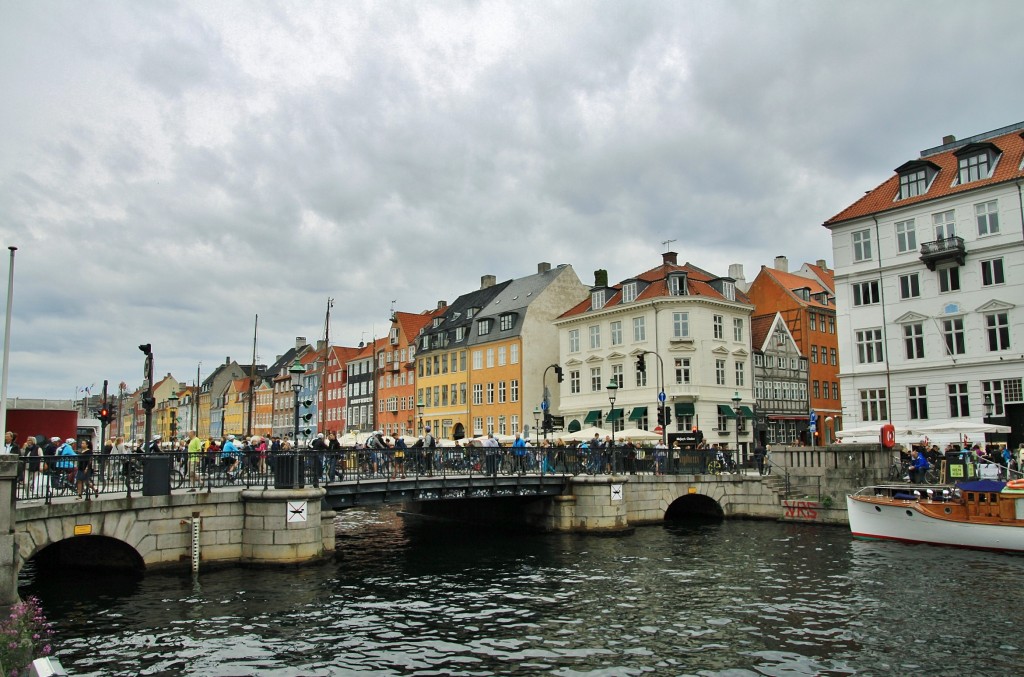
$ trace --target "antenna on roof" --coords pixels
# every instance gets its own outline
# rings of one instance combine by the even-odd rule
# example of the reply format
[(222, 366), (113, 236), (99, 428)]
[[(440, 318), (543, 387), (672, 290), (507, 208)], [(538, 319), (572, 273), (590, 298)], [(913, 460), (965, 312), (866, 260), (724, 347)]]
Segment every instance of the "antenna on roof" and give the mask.
[(671, 250), (669, 250), (669, 245), (677, 240), (674, 239), (670, 239), (668, 240), (662, 241), (662, 245), (666, 247), (665, 251), (667, 252)]

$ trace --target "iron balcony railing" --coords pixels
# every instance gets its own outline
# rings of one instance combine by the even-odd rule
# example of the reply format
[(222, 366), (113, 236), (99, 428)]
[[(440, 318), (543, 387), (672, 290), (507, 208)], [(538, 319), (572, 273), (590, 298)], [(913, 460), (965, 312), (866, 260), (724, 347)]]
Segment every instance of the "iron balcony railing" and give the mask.
[(965, 262), (966, 249), (963, 238), (956, 236), (952, 236), (921, 244), (920, 260), (926, 264), (930, 270), (934, 270), (937, 263), (949, 260), (956, 260), (961, 267)]

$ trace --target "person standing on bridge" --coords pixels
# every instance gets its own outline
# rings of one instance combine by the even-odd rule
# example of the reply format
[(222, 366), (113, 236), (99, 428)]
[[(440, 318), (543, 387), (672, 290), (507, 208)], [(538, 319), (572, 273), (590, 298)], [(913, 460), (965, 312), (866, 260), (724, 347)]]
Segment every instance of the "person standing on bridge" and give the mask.
[[(199, 438), (195, 430), (189, 430), (188, 434), (187, 457), (189, 476), (191, 482), (195, 483), (199, 482), (200, 465), (202, 461), (203, 451), (203, 440)], [(194, 486), (188, 491), (195, 492)]]
[(82, 500), (84, 491), (86, 500), (91, 500), (91, 495), (97, 493), (96, 487), (93, 481), (94, 465), (93, 467), (93, 451), (90, 445), (83, 440), (78, 447), (80, 447), (78, 455), (77, 470), (75, 478), (77, 493), (77, 500)]

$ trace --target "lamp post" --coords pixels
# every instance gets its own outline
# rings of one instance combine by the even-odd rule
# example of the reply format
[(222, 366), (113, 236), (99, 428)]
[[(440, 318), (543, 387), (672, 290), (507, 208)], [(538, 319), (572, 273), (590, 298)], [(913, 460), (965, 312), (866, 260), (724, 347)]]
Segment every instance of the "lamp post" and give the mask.
[(987, 418), (991, 418), (994, 412), (995, 405), (990, 393), (985, 393), (983, 403), (984, 414), (984, 418), (987, 422)]
[(535, 422), (535, 433), (536, 445), (539, 446), (540, 442), (540, 435), (539, 426), (541, 414), (541, 410), (539, 406), (536, 406), (533, 411)]
[(742, 399), (738, 391), (735, 391), (732, 400), (734, 406), (734, 410), (736, 414), (736, 440), (735, 461), (737, 470), (739, 470), (741, 464), (740, 451), (740, 444), (739, 440), (741, 415), (739, 410), (739, 406)]
[(177, 434), (178, 430), (177, 425), (177, 409), (179, 398), (177, 391), (173, 391), (168, 399), (170, 410), (170, 440), (172, 445), (176, 447), (177, 441)]
[(298, 450), (299, 420), (299, 394), (302, 388), (301, 377), (305, 372), (304, 368), (297, 358), (288, 370), (290, 375), (292, 388), (294, 393), (294, 419), (293, 442), (296, 448), (296, 453)]
[[(616, 399), (617, 391), (619, 386), (616, 378), (612, 378), (609, 382), (606, 387), (611, 408), (610, 415), (614, 412), (614, 406)], [(615, 421), (612, 421), (611, 430), (612, 436), (612, 446), (614, 449), (615, 435)]]
[(423, 416), (424, 402), (421, 396), (417, 402), (416, 406), (417, 412), (417, 437), (421, 436), (423, 433), (423, 422), (422, 418)]

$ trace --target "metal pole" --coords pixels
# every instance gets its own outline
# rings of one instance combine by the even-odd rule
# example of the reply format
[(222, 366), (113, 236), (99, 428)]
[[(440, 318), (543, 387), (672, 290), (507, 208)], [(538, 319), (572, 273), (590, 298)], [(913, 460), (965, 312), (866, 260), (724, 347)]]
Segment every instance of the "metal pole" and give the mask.
[(11, 321), (13, 298), (14, 264), (15, 254), (17, 247), (9, 245), (10, 258), (4, 337), (4, 345), (2, 361), (2, 376), (0, 376), (0, 434), (5, 433), (6, 429), (7, 389), (8, 383)]

